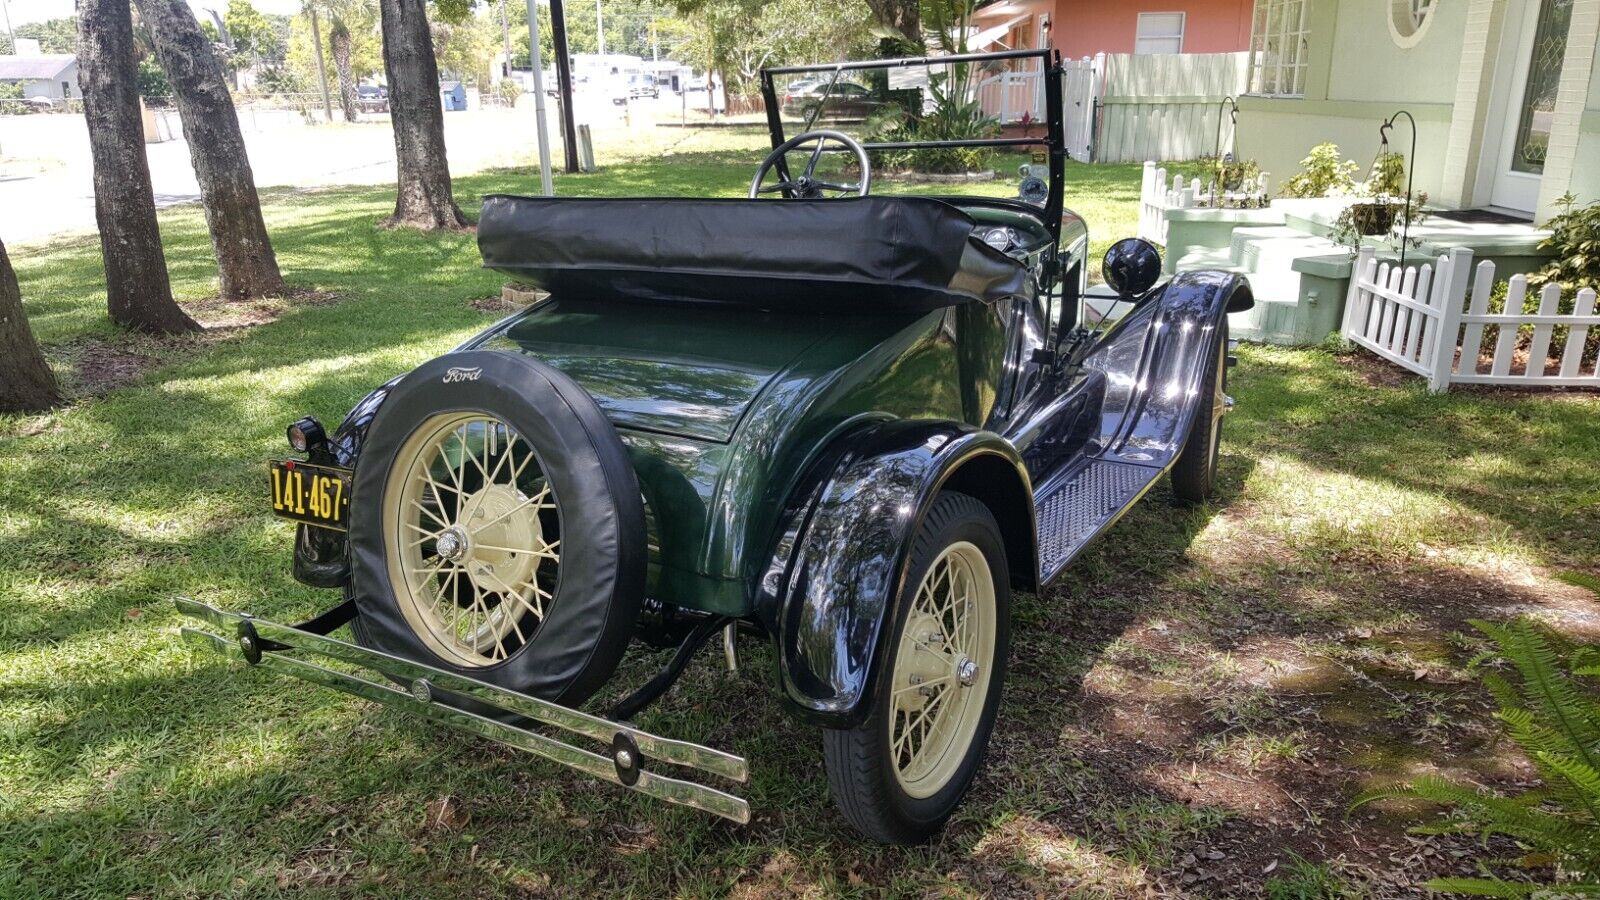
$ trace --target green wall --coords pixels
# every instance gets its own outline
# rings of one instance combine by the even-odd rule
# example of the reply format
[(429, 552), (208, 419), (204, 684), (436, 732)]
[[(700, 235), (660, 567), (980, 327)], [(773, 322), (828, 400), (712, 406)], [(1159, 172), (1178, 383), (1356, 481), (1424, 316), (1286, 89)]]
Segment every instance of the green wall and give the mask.
[[(1416, 47), (1400, 48), (1391, 37), (1386, 20), (1388, 0), (1312, 0), (1307, 87), (1304, 99), (1249, 97), (1240, 99), (1239, 145), (1242, 156), (1256, 159), (1276, 187), (1299, 170), (1299, 162), (1314, 144), (1332, 140), (1365, 171), (1379, 148), (1378, 125), (1401, 107), (1417, 118), (1417, 158), (1414, 163), (1416, 188), (1437, 195), (1440, 186), (1466, 18), (1465, 3), (1447, 2), (1435, 5), (1434, 20)], [(1402, 152), (1409, 152), (1409, 132), (1404, 123), (1391, 132), (1391, 140)]]
[(1415, 47), (1402, 49), (1392, 39), (1387, 22), (1390, 0), (1342, 0), (1336, 7), (1337, 24), (1333, 39), (1327, 98), (1337, 100), (1377, 100), (1397, 104), (1422, 103), (1454, 103), (1467, 11), (1465, 1), (1436, 3), (1426, 30)]

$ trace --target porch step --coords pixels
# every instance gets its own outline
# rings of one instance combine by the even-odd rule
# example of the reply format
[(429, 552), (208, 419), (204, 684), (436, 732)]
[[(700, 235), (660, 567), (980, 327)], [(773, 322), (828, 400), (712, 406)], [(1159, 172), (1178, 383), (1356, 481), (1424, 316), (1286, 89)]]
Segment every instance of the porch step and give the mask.
[(1319, 256), (1341, 252), (1341, 247), (1325, 238), (1286, 226), (1236, 229), (1232, 235), (1230, 251), (1234, 263), (1247, 272), (1287, 271), (1297, 259), (1308, 256)]
[(1231, 248), (1206, 248), (1193, 250), (1179, 257), (1175, 262), (1174, 271), (1215, 270), (1238, 272), (1242, 271), (1235, 263), (1232, 257)]
[(1135, 500), (1162, 474), (1159, 468), (1104, 460), (1092, 460), (1089, 464), (1048, 491), (1036, 504), (1041, 582), (1048, 582), (1065, 569), (1093, 538), (1117, 520)]

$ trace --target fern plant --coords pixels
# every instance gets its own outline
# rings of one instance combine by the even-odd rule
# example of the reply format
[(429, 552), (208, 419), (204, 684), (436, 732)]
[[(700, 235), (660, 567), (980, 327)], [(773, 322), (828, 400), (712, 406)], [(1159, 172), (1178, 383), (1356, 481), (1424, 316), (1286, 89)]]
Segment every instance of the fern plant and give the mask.
[[(1385, 798), (1412, 798), (1453, 807), (1445, 822), (1413, 829), (1419, 833), (1474, 833), (1509, 836), (1527, 851), (1522, 857), (1497, 862), (1526, 869), (1554, 869), (1554, 882), (1504, 881), (1485, 865), (1486, 878), (1436, 878), (1428, 885), (1436, 891), (1494, 897), (1557, 897), (1600, 896), (1600, 689), (1600, 647), (1575, 645), (1527, 619), (1500, 625), (1477, 621), (1471, 623), (1493, 641), (1497, 648), (1472, 662), (1499, 706), (1497, 714), (1507, 734), (1535, 766), (1544, 786), (1511, 797), (1434, 776), (1423, 777), (1397, 787), (1370, 792), (1357, 799), (1355, 806)], [(1486, 667), (1485, 663), (1504, 660), (1517, 674), (1516, 681)]]

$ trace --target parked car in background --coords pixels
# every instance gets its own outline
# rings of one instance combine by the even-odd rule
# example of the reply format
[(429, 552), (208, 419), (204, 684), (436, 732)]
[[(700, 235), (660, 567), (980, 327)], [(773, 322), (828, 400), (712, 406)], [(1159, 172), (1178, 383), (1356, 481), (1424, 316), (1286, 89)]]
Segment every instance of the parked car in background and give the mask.
[(386, 87), (379, 85), (360, 85), (357, 89), (357, 107), (359, 111), (371, 113), (388, 112), (389, 108)]
[(888, 102), (875, 96), (869, 88), (854, 82), (838, 81), (831, 84), (826, 80), (796, 82), (788, 86), (784, 95), (781, 109), (784, 114), (810, 120), (814, 117), (823, 118), (863, 118), (884, 108)]

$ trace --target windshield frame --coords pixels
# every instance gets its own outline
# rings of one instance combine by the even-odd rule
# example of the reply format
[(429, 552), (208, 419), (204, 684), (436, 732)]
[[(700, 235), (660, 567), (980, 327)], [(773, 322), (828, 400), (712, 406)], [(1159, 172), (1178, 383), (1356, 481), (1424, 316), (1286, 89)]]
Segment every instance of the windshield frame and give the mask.
[[(926, 148), (988, 147), (1005, 148), (1043, 147), (1049, 154), (1049, 194), (1041, 215), (1058, 244), (1063, 210), (1065, 147), (1063, 121), (1062, 67), (1059, 52), (1052, 49), (1030, 49), (992, 52), (773, 67), (761, 69), (761, 88), (772, 147), (777, 148), (786, 140), (773, 76), (815, 74), (828, 87), (823, 96), (823, 104), (830, 97), (832, 87), (844, 72), (940, 66), (962, 63), (1038, 59), (1044, 76), (1046, 116), (1044, 135), (1037, 137), (1007, 137), (930, 141), (888, 142), (861, 142), (866, 150), (896, 150)], [(776, 162), (781, 178), (788, 179), (786, 162), (780, 159)], [(808, 131), (815, 122), (808, 122), (805, 127)]]

